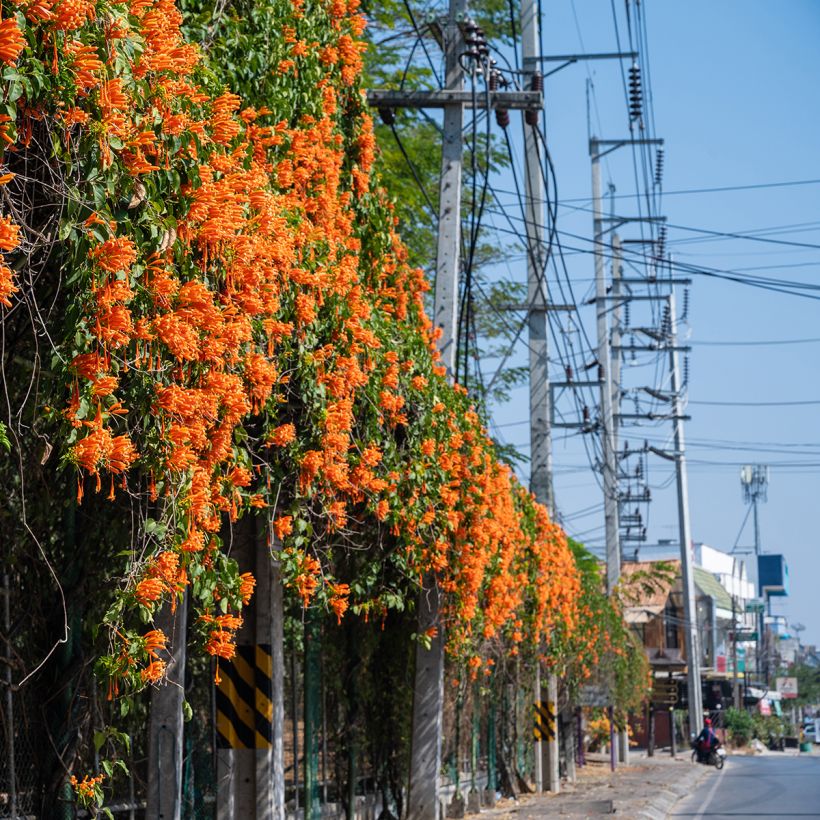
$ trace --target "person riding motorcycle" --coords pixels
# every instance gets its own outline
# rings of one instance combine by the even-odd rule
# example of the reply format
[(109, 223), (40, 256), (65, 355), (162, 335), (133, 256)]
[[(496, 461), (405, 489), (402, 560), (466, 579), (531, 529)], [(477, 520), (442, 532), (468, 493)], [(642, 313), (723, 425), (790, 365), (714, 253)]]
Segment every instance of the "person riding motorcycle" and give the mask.
[(704, 721), (704, 726), (701, 732), (697, 737), (695, 741), (695, 746), (697, 750), (699, 763), (708, 760), (710, 753), (720, 745), (720, 741), (712, 727), (711, 719), (707, 717)]

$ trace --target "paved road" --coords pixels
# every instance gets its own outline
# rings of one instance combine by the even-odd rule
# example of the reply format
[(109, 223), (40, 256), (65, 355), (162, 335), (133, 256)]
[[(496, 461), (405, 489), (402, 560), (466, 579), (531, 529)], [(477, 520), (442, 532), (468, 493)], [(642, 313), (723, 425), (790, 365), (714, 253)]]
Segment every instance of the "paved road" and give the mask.
[(721, 772), (711, 770), (708, 777), (702, 781), (697, 794), (680, 802), (668, 817), (716, 820), (735, 820), (745, 818), (776, 820), (795, 817), (820, 817), (820, 755), (783, 756), (774, 754), (757, 757), (730, 756)]

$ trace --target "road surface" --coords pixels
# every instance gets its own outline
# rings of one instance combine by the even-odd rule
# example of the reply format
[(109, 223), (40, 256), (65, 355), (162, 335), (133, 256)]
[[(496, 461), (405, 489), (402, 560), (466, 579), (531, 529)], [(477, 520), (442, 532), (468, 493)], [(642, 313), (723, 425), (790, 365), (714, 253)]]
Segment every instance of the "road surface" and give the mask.
[(740, 818), (752, 818), (756, 820), (781, 820), (781, 818), (814, 817), (820, 818), (820, 755), (782, 755), (772, 754), (759, 757), (729, 756), (721, 773), (711, 769), (708, 777), (701, 782), (698, 793), (680, 802), (670, 814), (669, 818), (692, 818), (696, 820), (736, 820)]

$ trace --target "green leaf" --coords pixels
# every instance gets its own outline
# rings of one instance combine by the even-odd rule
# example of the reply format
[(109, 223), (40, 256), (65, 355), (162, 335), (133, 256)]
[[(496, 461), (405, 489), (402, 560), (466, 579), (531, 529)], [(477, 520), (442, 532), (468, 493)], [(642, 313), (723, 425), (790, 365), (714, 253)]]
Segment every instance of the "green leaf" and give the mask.
[(182, 704), (183, 716), (185, 723), (191, 720), (193, 716), (193, 710), (190, 704), (187, 700), (184, 700)]

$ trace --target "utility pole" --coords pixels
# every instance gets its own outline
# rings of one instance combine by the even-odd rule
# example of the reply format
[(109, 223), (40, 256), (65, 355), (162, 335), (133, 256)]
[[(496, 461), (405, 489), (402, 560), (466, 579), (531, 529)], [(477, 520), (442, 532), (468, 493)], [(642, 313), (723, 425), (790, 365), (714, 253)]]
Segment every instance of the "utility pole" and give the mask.
[[(442, 753), (445, 637), (440, 619), (441, 590), (432, 572), (425, 579), (419, 602), (419, 634), (431, 635), (429, 649), (419, 642), (416, 647), (416, 661), (413, 705), (408, 807), (408, 820), (438, 820), (440, 814), (439, 781)], [(439, 349), (450, 380), (454, 376), (457, 332), (457, 314), (460, 268), (463, 103), (455, 102), (444, 107), (434, 312), (434, 323), (441, 331)], [(464, 71), (460, 59), (464, 46), (461, 25), (465, 17), (466, 0), (450, 0), (445, 36), (446, 91), (463, 91)]]
[(690, 732), (699, 730), (702, 723), (702, 697), (700, 671), (700, 654), (697, 627), (697, 617), (691, 547), (691, 531), (688, 495), (688, 482), (685, 455), (684, 421), (681, 410), (681, 382), (677, 344), (675, 300), (674, 292), (668, 296), (669, 330), (670, 381), (674, 430), (674, 442), (678, 503), (679, 527), (684, 605), (685, 637), (688, 673), (687, 677)]
[(614, 444), (612, 401), (612, 376), (610, 364), (610, 342), (607, 318), (607, 286), (605, 273), (604, 240), (599, 141), (592, 137), (590, 144), (592, 183), (593, 236), (595, 272), (597, 332), (597, 355), (601, 402), (600, 424), (603, 459), (602, 469), (603, 475), (605, 533), (607, 574), (607, 593), (612, 595), (620, 577), (621, 556), (619, 534), (617, 476), (617, 453)]
[[(439, 346), (441, 360), (450, 378), (454, 376), (457, 338), (460, 261), (460, 237), (463, 131), (463, 108), (539, 111), (543, 108), (543, 95), (540, 89), (525, 91), (488, 90), (486, 94), (477, 95), (463, 88), (465, 72), (460, 60), (466, 55), (475, 57), (467, 48), (462, 28), (466, 28), (466, 0), (450, 0), (444, 35), (446, 85), (442, 91), (411, 91), (379, 89), (367, 91), (368, 104), (378, 109), (384, 122), (392, 123), (394, 108), (440, 108), (444, 111), (434, 311), (434, 323), (441, 331)], [(439, 775), (441, 763), (444, 654), (445, 640), (440, 622), (441, 592), (432, 572), (424, 579), (419, 604), (419, 634), (431, 635), (429, 650), (419, 643), (416, 652), (409, 788), (407, 820), (437, 820), (439, 815)], [(544, 220), (539, 216), (535, 221), (540, 225)], [(471, 22), (473, 33), (478, 28)]]
[(281, 751), (281, 724), (274, 728), (274, 720), (282, 714), (283, 706), (275, 700), (283, 696), (282, 667), (274, 668), (274, 657), (281, 659), (281, 592), (273, 586), (278, 577), (275, 573), (267, 541), (268, 529), (266, 519), (248, 515), (235, 525), (232, 554), (241, 567), (251, 567), (255, 569), (256, 587), (252, 601), (242, 612), (243, 624), (237, 636), (236, 654), (232, 660), (219, 662), (219, 683), (215, 694), (217, 741), (217, 817), (222, 818), (280, 818), (284, 816), (284, 783), (275, 779), (284, 773)]
[[(555, 510), (552, 468), (550, 388), (548, 366), (548, 295), (546, 283), (547, 250), (544, 242), (545, 210), (546, 196), (542, 160), (538, 139), (539, 112), (525, 111), (522, 117), (525, 159), (525, 191), (528, 286), (528, 329), (530, 384), (530, 426), (531, 460), (530, 487), (537, 501), (545, 506), (554, 520)], [(524, 88), (540, 92), (543, 82), (540, 63), (539, 7), (535, 0), (522, 0), (520, 13)], [(536, 790), (560, 791), (557, 721), (553, 722), (553, 732), (547, 732), (547, 739), (535, 741), (535, 770)], [(557, 679), (551, 673), (546, 680), (546, 709), (548, 714), (557, 715)], [(542, 700), (540, 646), (537, 647), (534, 704), (535, 708), (540, 708)]]
[[(737, 709), (741, 709), (740, 686), (738, 675), (737, 631), (738, 628), (737, 615), (737, 596), (733, 591), (732, 596), (732, 655), (733, 685), (733, 706)], [(734, 561), (733, 563), (733, 571), (734, 569)]]
[(173, 610), (170, 601), (163, 604), (155, 619), (155, 626), (163, 631), (168, 640), (169, 655), (165, 680), (157, 687), (152, 690), (149, 729), (147, 815), (162, 820), (180, 820), (182, 813), (183, 748), (184, 725), (183, 720), (183, 706), (185, 686), (187, 621), (188, 593)]
[[(761, 551), (761, 540), (758, 511), (758, 503), (767, 501), (768, 467), (764, 465), (744, 465), (741, 470), (741, 483), (745, 502), (752, 504), (754, 531), (754, 573), (757, 595), (760, 596), (759, 567), (759, 558)], [(759, 677), (764, 671), (763, 655), (764, 621), (763, 611), (758, 610), (756, 616), (757, 637), (756, 646), (756, 671)]]
[(622, 246), (620, 237), (616, 232), (612, 237), (611, 251), (612, 255), (612, 300), (613, 304), (612, 313), (610, 355), (610, 361), (611, 402), (613, 419), (612, 434), (612, 447), (616, 454), (616, 466), (619, 443), (619, 420), (621, 400), (621, 367), (622, 311), (623, 307), (621, 299), (622, 257)]
[[(612, 255), (612, 313), (609, 358), (605, 361), (609, 364), (610, 374), (610, 388), (612, 420), (611, 437), (611, 446), (614, 454), (615, 478), (617, 488), (619, 466), (618, 462), (619, 442), (619, 420), (621, 401), (621, 353), (622, 319), (621, 280), (622, 276), (621, 261), (622, 248), (620, 236), (615, 232), (612, 237), (611, 249)], [(629, 743), (628, 728), (626, 724), (619, 732), (618, 743), (618, 763), (629, 765)], [(620, 522), (617, 523), (619, 560), (622, 553), (620, 538)], [(619, 513), (620, 494), (617, 493), (616, 508)]]

